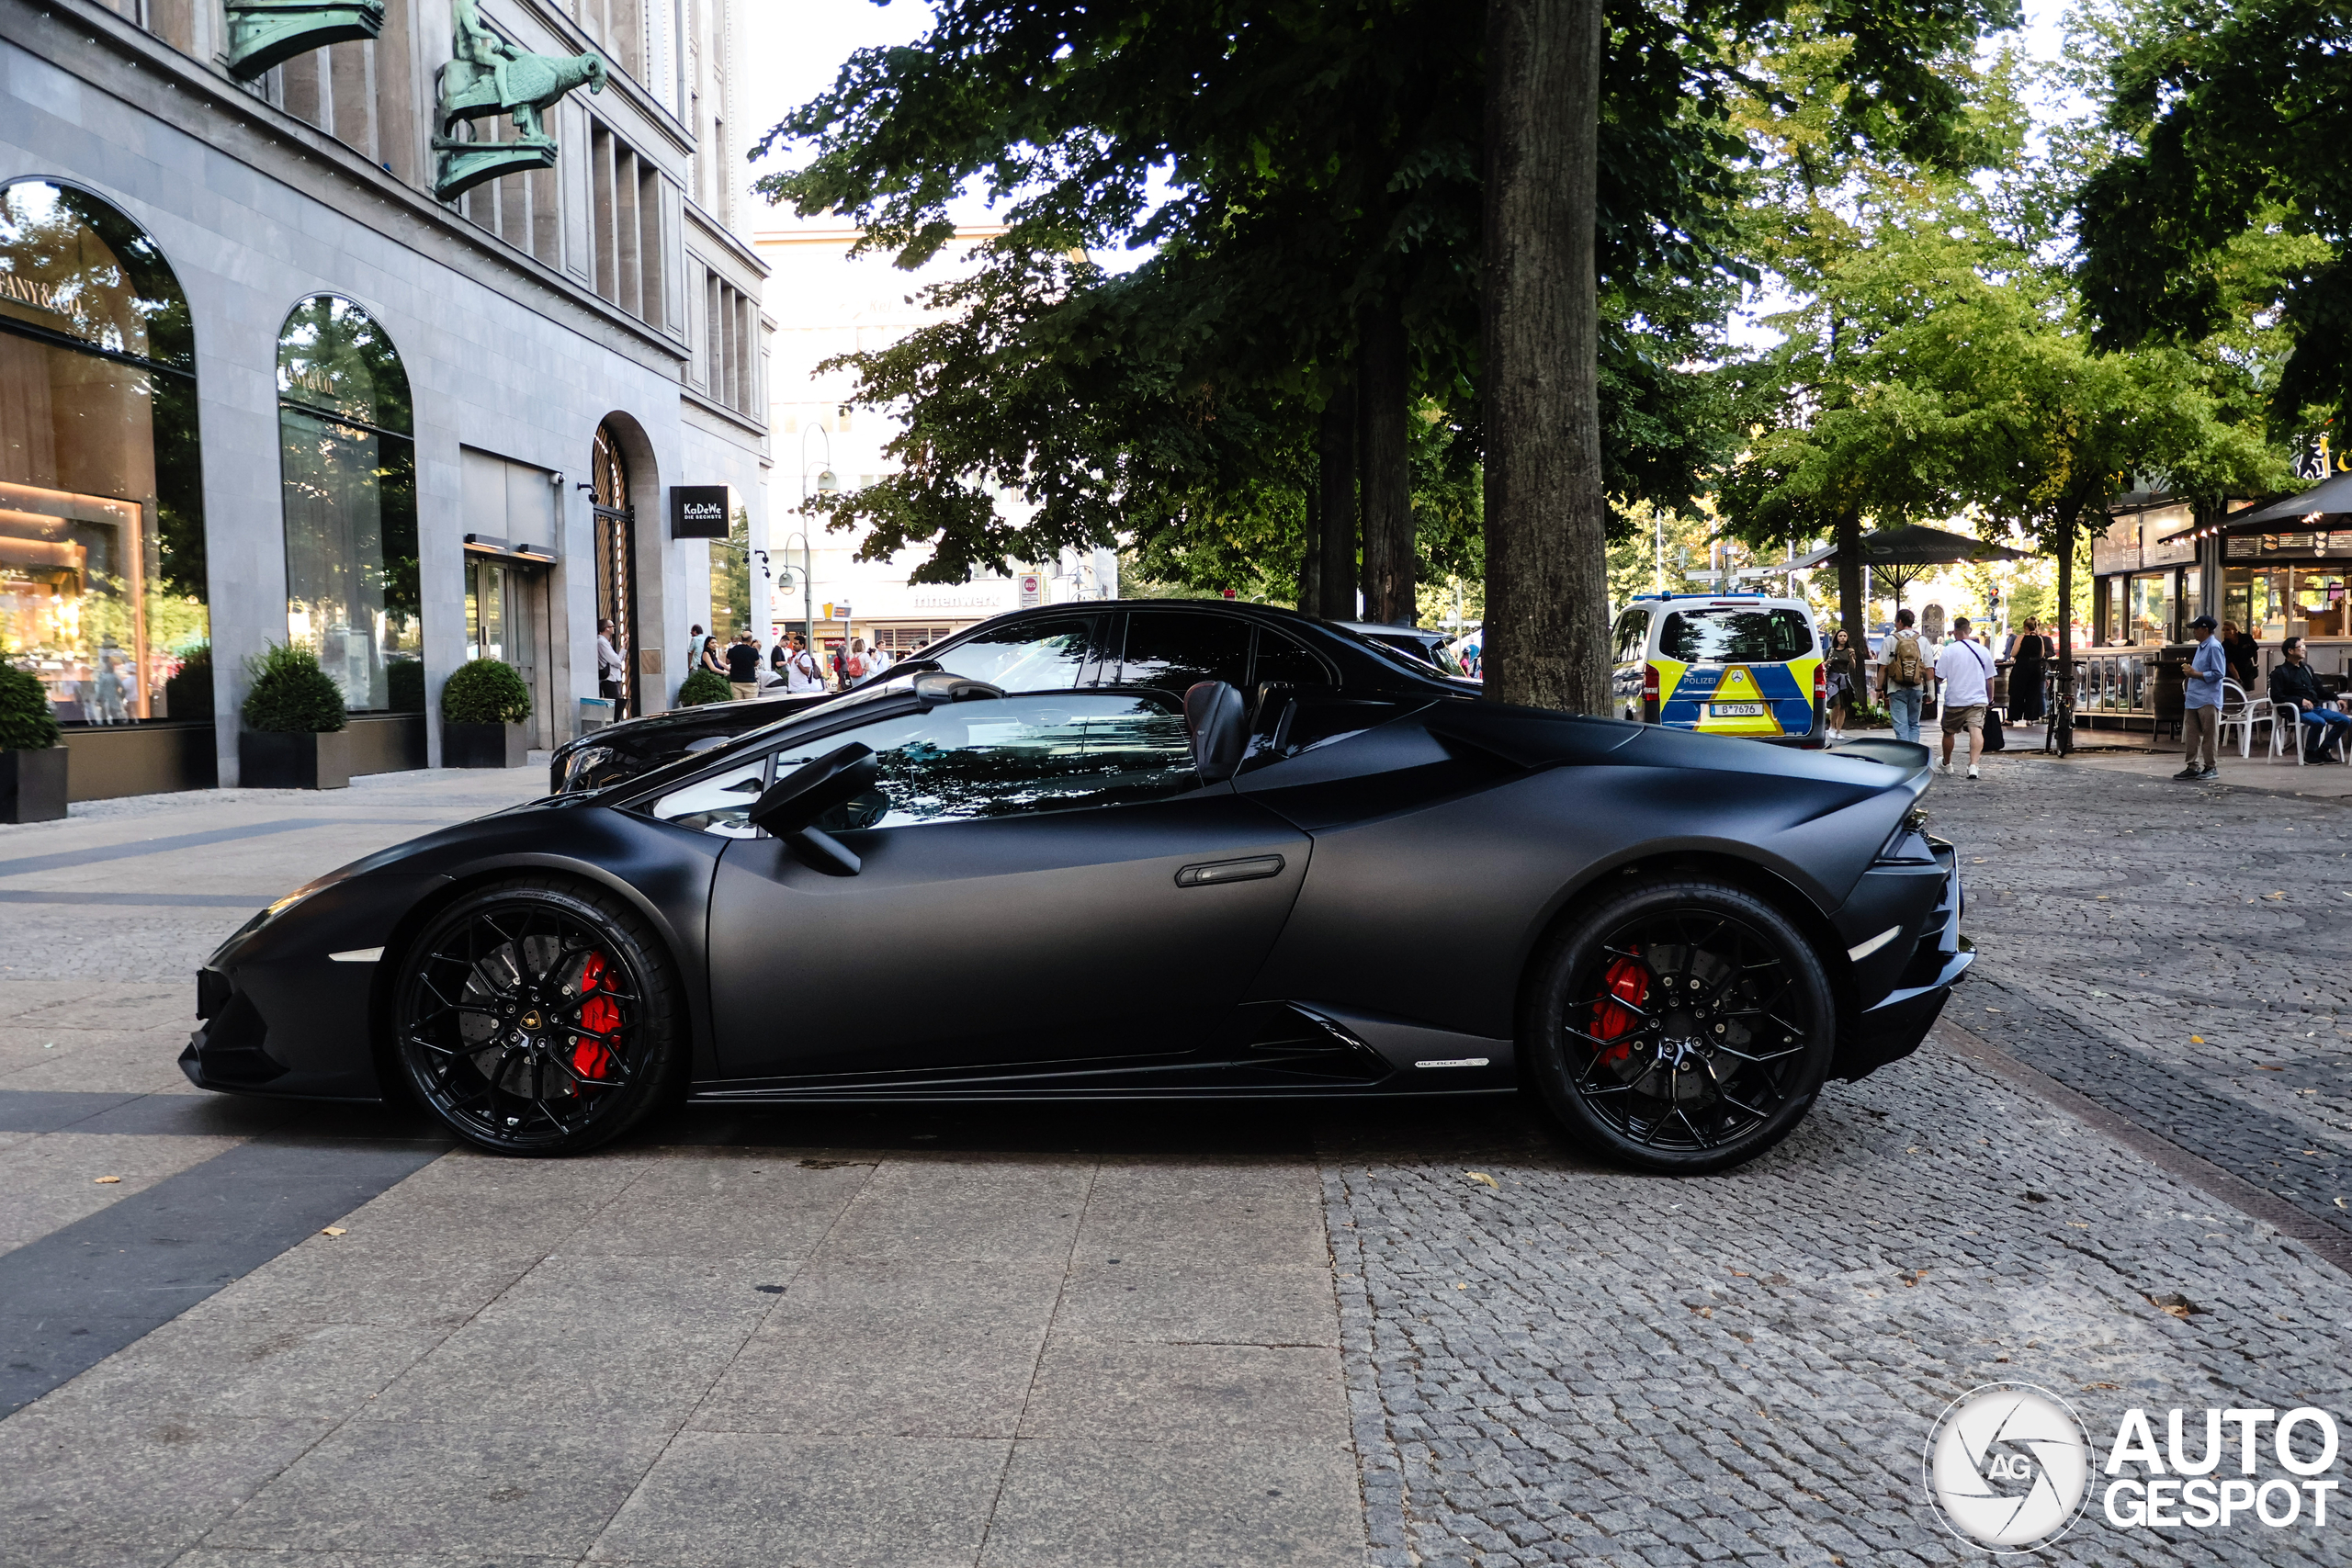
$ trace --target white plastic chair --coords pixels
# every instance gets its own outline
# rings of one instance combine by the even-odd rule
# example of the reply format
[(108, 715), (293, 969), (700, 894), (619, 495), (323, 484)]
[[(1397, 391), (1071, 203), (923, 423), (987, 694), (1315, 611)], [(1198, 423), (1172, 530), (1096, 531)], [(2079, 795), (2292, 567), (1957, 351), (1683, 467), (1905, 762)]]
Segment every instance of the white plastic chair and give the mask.
[(2256, 725), (2269, 720), (2273, 705), (2268, 698), (2250, 698), (2243, 687), (2233, 681), (2225, 678), (2222, 682), (2222, 700), (2220, 705), (2216, 742), (2217, 747), (2225, 747), (2230, 730), (2235, 727), (2240, 732), (2242, 760), (2250, 757), (2252, 737)]
[[(2301, 710), (2291, 705), (2278, 705), (2272, 709), (2271, 761), (2278, 760), (2281, 750), (2290, 752), (2297, 765), (2304, 765), (2306, 760)], [(2339, 763), (2352, 757), (2346, 747), (2347, 732), (2352, 726), (2324, 726), (2319, 744), (2323, 751), (2329, 746), (2335, 747)]]

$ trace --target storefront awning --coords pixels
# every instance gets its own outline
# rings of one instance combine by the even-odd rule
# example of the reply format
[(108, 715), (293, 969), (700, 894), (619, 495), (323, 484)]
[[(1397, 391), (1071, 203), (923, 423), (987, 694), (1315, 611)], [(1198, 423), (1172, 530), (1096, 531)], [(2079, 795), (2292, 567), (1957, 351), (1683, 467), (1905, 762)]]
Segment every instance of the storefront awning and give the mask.
[[(2208, 525), (2205, 530), (2225, 534), (2277, 531), (2283, 527), (2313, 527), (2332, 518), (2352, 517), (2352, 473), (2336, 474), (2306, 492), (2229, 515), (2219, 525)], [(2201, 530), (2194, 525), (2154, 541), (2161, 546), (2197, 536)]]

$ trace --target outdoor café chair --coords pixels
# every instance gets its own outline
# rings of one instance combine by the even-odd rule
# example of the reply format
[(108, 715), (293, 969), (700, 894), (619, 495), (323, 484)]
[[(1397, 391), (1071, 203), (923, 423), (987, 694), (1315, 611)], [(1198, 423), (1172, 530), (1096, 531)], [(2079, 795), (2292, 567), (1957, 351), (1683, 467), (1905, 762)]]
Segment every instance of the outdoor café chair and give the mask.
[[(2306, 761), (2301, 711), (2290, 705), (2275, 705), (2269, 716), (2272, 724), (2271, 761), (2278, 761), (2282, 750), (2291, 754), (2298, 767)], [(2346, 742), (2346, 730), (2352, 727), (2326, 726), (2318, 744), (2324, 749), (2329, 746), (2335, 747), (2339, 762), (2347, 760)]]
[[(2225, 746), (2232, 728), (2239, 729), (2242, 759), (2250, 757), (2252, 738), (2256, 725), (2269, 720), (2273, 705), (2269, 698), (2250, 698), (2243, 687), (2233, 681), (2225, 678), (2222, 682), (2222, 700), (2220, 710), (2216, 740), (2217, 748)], [(2273, 725), (2274, 745), (2276, 729)]]

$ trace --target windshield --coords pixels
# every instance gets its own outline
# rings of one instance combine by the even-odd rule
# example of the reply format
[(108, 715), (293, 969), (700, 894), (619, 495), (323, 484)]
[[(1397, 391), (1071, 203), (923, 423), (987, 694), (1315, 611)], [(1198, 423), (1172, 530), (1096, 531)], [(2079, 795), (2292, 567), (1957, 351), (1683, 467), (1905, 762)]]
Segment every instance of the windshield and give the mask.
[(1729, 607), (1681, 608), (1668, 615), (1659, 637), (1659, 652), (1664, 658), (1684, 663), (1783, 662), (1804, 657), (1813, 650), (1813, 636), (1806, 615), (1795, 609)]

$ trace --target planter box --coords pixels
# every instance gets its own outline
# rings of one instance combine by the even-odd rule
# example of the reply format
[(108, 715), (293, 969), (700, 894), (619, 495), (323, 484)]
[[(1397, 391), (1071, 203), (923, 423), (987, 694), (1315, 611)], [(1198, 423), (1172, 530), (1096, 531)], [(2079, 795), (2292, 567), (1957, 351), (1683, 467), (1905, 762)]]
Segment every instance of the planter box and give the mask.
[(526, 724), (460, 724), (444, 720), (442, 729), (444, 767), (508, 769), (527, 765), (528, 739)]
[(42, 750), (0, 751), (0, 822), (21, 824), (62, 819), (67, 816), (69, 753), (62, 745)]
[(350, 771), (353, 777), (372, 773), (421, 770), (428, 767), (426, 714), (417, 712), (383, 715), (352, 714), (345, 733), (350, 737)]
[(70, 799), (78, 802), (152, 794), (214, 788), (218, 784), (217, 730), (212, 719), (140, 721), (132, 724), (66, 728), (62, 743), (74, 754), (70, 773)]
[(279, 734), (247, 730), (240, 733), (241, 785), (253, 788), (332, 789), (347, 787), (350, 777), (350, 737), (343, 731), (311, 734)]

